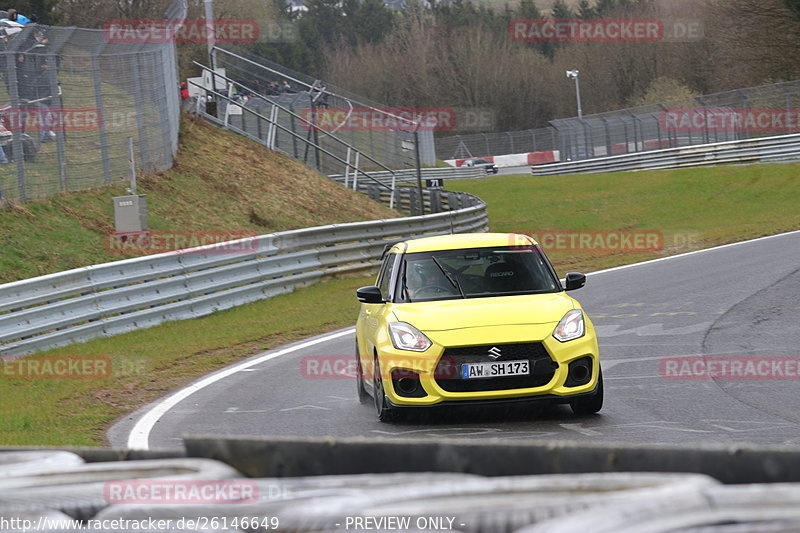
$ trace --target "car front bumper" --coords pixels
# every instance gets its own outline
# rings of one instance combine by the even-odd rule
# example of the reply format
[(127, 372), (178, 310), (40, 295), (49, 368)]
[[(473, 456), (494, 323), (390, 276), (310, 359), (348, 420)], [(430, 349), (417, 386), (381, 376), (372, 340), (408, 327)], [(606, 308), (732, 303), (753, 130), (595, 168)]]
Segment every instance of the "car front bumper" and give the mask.
[[(444, 332), (425, 332), (433, 344), (426, 352), (420, 353), (398, 350), (390, 344), (379, 346), (378, 350), (386, 397), (392, 405), (405, 407), (486, 402), (543, 400), (561, 404), (575, 398), (593, 394), (597, 386), (600, 367), (598, 346), (593, 326), (586, 320), (586, 334), (581, 338), (562, 343), (551, 336), (556, 324), (536, 325), (491, 326)], [(541, 343), (546, 350), (554, 368), (552, 376), (546, 384), (533, 387), (456, 392), (445, 390), (435, 375), (436, 369), (447, 348), (470, 346), (504, 345), (514, 343)], [(584, 383), (574, 386), (568, 386), (570, 363), (586, 357), (591, 361), (591, 377)], [(399, 371), (412, 379), (416, 375), (422, 390), (415, 398), (396, 390), (392, 379), (393, 371)], [(491, 378), (499, 382), (507, 378)], [(484, 362), (493, 362), (488, 356)], [(459, 367), (456, 374), (460, 375)]]

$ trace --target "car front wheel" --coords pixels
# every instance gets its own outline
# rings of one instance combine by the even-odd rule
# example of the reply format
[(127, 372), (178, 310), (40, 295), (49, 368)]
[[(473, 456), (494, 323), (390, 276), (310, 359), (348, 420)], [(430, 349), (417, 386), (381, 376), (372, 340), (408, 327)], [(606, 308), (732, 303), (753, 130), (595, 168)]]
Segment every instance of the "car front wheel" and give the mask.
[(374, 400), (379, 420), (383, 422), (393, 421), (396, 417), (396, 409), (390, 406), (384, 391), (383, 381), (378, 359), (376, 355), (374, 363), (374, 373), (373, 390)]
[(603, 384), (602, 371), (600, 371), (598, 378), (598, 384), (593, 395), (585, 397), (578, 398), (571, 400), (570, 405), (575, 415), (597, 414), (602, 408), (604, 399)]
[(358, 399), (361, 404), (365, 404), (369, 402), (370, 398), (365, 388), (364, 383), (363, 369), (361, 363), (360, 356), (358, 348), (358, 344), (356, 342), (356, 366), (357, 370), (356, 383)]

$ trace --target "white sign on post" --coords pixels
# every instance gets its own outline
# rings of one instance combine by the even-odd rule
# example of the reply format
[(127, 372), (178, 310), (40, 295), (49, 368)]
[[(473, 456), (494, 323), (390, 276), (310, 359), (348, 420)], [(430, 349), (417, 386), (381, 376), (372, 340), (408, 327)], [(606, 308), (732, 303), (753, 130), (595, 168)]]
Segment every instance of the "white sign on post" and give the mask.
[(223, 68), (216, 68), (215, 73), (219, 75), (214, 76), (215, 87), (212, 87), (211, 72), (208, 70), (204, 70), (202, 76), (202, 84), (205, 89), (210, 90), (214, 90), (218, 92), (225, 92), (227, 88), (227, 83), (223, 76), (226, 76), (226, 70)]

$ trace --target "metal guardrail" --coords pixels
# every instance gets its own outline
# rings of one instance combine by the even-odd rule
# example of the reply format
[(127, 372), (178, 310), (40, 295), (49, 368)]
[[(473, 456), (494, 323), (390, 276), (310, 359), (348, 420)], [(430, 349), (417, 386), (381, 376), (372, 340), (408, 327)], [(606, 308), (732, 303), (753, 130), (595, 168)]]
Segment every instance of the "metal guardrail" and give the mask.
[[(425, 168), (421, 169), (421, 179), (463, 179), (482, 178), (487, 176), (486, 172), (483, 168), (467, 167), (442, 167), (438, 168)], [(416, 169), (404, 169), (391, 172), (379, 171), (373, 171), (369, 172), (369, 177), (376, 181), (383, 183), (387, 185), (391, 185), (393, 176), (396, 183), (407, 183), (416, 182), (417, 177), (417, 173)], [(353, 174), (347, 176), (340, 174), (337, 174), (328, 176), (332, 179), (352, 189), (354, 180), (357, 186), (359, 181), (364, 181), (363, 177), (354, 176)]]
[(531, 166), (533, 175), (539, 176), (565, 174), (610, 172), (630, 170), (684, 168), (729, 163), (766, 162), (800, 159), (800, 134), (717, 143), (678, 148), (672, 148), (585, 160)]
[[(332, 225), (282, 232), (195, 248), (90, 266), (0, 285), (0, 355), (9, 356), (25, 355), (44, 349), (154, 326), (163, 322), (197, 317), (287, 292), (313, 283), (326, 276), (369, 269), (375, 267), (386, 244), (414, 236), (487, 231), (487, 204), (471, 194), (427, 191), (424, 199), (430, 210), (431, 202), (443, 212), (422, 216)], [(400, 204), (411, 206), (419, 200), (416, 188), (397, 188)], [(392, 193), (373, 183), (369, 194), (377, 200)]]

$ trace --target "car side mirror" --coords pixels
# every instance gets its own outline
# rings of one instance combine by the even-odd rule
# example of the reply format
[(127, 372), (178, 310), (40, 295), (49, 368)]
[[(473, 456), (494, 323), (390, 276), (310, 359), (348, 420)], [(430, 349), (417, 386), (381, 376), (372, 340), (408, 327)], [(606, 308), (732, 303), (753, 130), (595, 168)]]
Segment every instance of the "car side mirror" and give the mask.
[(376, 304), (385, 303), (383, 298), (379, 287), (375, 286), (368, 286), (357, 289), (357, 298), (360, 302), (370, 304)]
[(567, 273), (565, 281), (565, 290), (568, 291), (579, 289), (585, 285), (586, 281), (586, 277), (583, 273), (571, 272)]

